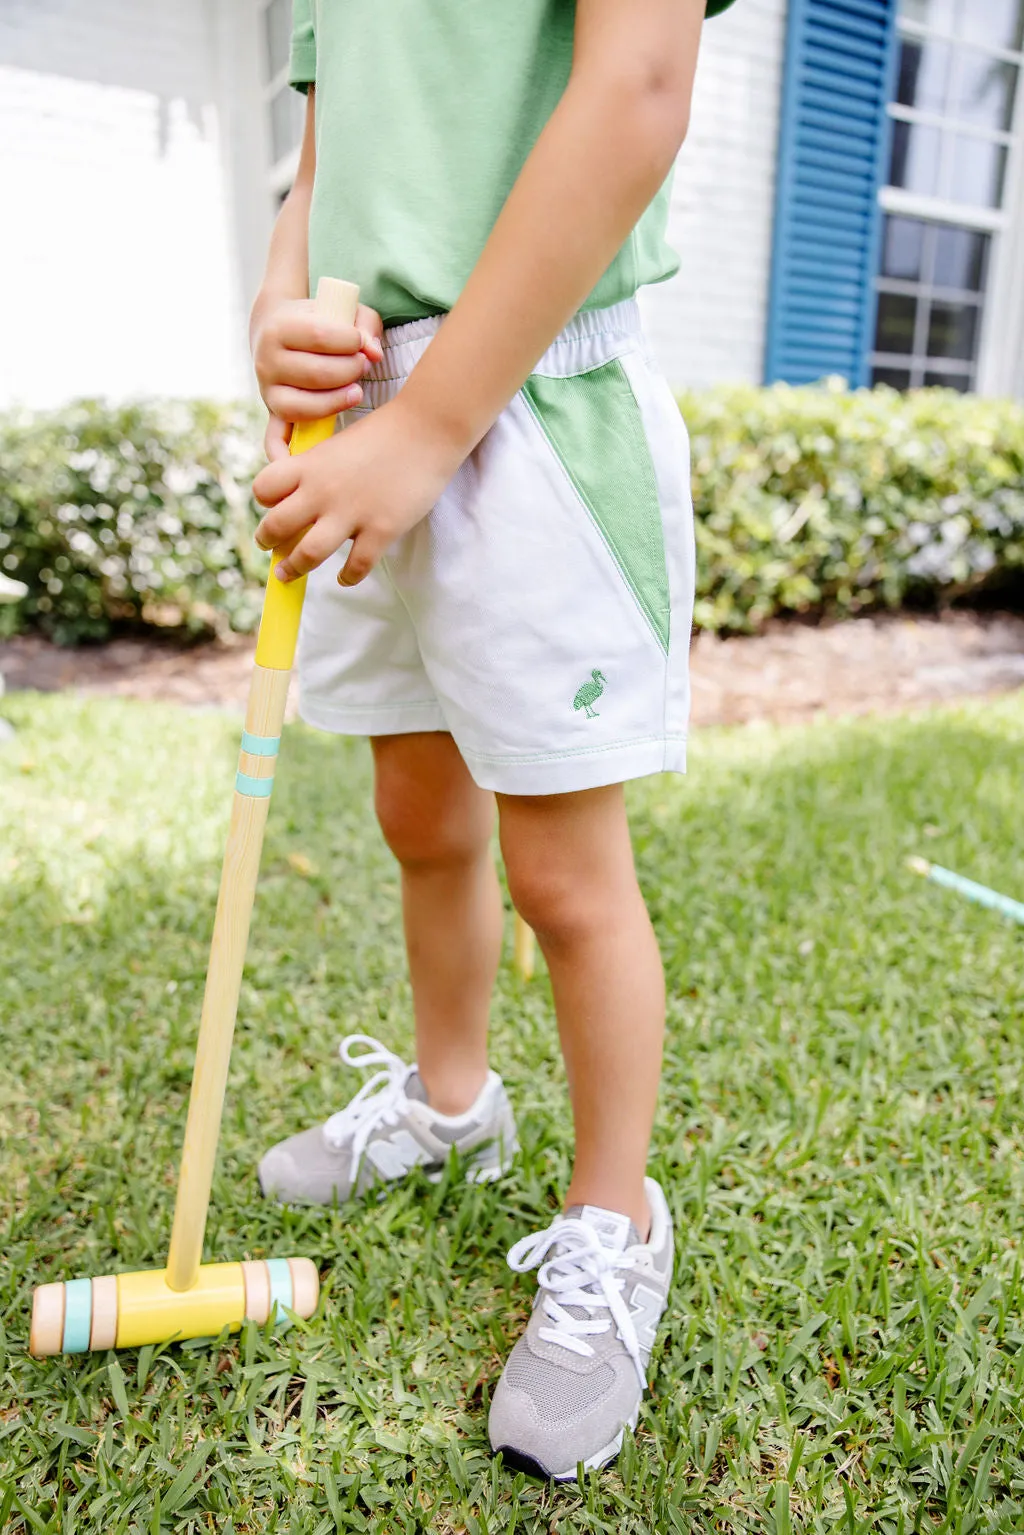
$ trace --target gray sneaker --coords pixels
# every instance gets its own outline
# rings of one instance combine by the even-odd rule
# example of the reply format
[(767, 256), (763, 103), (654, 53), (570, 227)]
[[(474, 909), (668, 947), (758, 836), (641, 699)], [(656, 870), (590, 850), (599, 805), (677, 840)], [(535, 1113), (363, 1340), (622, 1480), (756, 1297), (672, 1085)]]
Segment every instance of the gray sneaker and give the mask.
[(510, 1467), (556, 1481), (576, 1480), (578, 1463), (595, 1470), (612, 1462), (620, 1450), (626, 1426), (634, 1428), (646, 1382), (645, 1370), (666, 1303), (673, 1265), (672, 1222), (663, 1193), (657, 1181), (647, 1178), (644, 1183), (653, 1221), (648, 1242), (643, 1243), (628, 1216), (590, 1206), (574, 1206), (542, 1232), (527, 1236), (509, 1251), (508, 1264), (519, 1273), (539, 1265), (538, 1292), (526, 1331), (513, 1348), (497, 1386), (490, 1409), (489, 1432), (492, 1447)]
[[(416, 1167), (423, 1167), (432, 1180), (439, 1181), (453, 1146), (458, 1150), (471, 1181), (488, 1181), (498, 1178), (508, 1169), (518, 1148), (513, 1114), (501, 1078), (491, 1070), (474, 1104), (460, 1116), (443, 1116), (430, 1107), (415, 1065), (407, 1064), (372, 1037), (355, 1033), (342, 1040), (339, 1053), (346, 1064), (363, 1068), (380, 1067), (345, 1108), (323, 1123), (272, 1146), (260, 1161), (258, 1175), (263, 1194), (288, 1204), (331, 1204), (363, 1193), (377, 1183), (398, 1181)], [(356, 1046), (366, 1047), (355, 1055)]]

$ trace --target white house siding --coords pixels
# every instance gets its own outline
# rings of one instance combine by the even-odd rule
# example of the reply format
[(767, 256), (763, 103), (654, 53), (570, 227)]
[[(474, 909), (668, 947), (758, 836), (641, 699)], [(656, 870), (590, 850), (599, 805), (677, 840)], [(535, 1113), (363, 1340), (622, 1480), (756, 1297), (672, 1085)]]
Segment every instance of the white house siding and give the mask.
[[(254, 0), (177, 0), (173, 6), (145, 0), (4, 0), (0, 7), (0, 157), (5, 168), (9, 234), (0, 244), (0, 403), (52, 404), (73, 394), (237, 394), (252, 387), (245, 344), (245, 314), (262, 270), (272, 211), (266, 180), (267, 151), (259, 10)], [(786, 0), (739, 0), (734, 9), (706, 26), (691, 125), (676, 174), (669, 234), (683, 262), (677, 278), (644, 294), (645, 315), (657, 355), (673, 384), (688, 385), (761, 377), (770, 258), (776, 144)]]
[(156, 6), (149, 0), (5, 0), (0, 9), (0, 161), (4, 166), (8, 228), (0, 248), (0, 403), (51, 404), (78, 393), (120, 396), (143, 393), (232, 395), (249, 387), (244, 340), (245, 290), (251, 283), (238, 250), (265, 243), (268, 209), (252, 202), (237, 221), (234, 188), (240, 172), (225, 144), (223, 122), (248, 135), (247, 154), (262, 162), (261, 112), (245, 112), (246, 98), (229, 94), (242, 59), (255, 76), (254, 44), (243, 28), (225, 57), (222, 12), (229, 0), (181, 0)]
[(647, 289), (642, 300), (645, 321), (657, 359), (673, 385), (701, 387), (722, 381), (762, 379), (774, 206), (776, 158), (787, 0), (738, 0), (733, 9), (707, 23), (704, 30), (689, 132), (676, 169), (668, 237), (682, 260), (679, 274), (668, 283)]

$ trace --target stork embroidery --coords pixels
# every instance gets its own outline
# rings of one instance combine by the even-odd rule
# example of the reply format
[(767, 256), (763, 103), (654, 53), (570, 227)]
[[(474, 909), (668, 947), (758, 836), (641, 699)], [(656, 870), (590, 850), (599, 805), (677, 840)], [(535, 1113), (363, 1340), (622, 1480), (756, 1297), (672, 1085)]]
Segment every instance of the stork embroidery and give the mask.
[(592, 669), (591, 680), (586, 681), (578, 690), (573, 701), (574, 710), (584, 709), (586, 718), (594, 718), (599, 716), (592, 706), (603, 693), (606, 680), (600, 670)]

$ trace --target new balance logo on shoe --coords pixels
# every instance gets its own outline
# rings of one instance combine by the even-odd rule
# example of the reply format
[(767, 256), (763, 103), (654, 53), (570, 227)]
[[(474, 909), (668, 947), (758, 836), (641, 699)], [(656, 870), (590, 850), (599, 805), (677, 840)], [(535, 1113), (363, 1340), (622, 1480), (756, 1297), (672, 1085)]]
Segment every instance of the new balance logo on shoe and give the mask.
[(384, 1179), (391, 1180), (400, 1178), (417, 1166), (427, 1164), (431, 1159), (426, 1151), (406, 1129), (398, 1129), (387, 1138), (371, 1142), (366, 1148), (365, 1155)]
[(638, 1282), (634, 1288), (630, 1301), (630, 1313), (633, 1318), (638, 1340), (645, 1353), (649, 1354), (653, 1347), (659, 1322), (665, 1304), (664, 1295)]

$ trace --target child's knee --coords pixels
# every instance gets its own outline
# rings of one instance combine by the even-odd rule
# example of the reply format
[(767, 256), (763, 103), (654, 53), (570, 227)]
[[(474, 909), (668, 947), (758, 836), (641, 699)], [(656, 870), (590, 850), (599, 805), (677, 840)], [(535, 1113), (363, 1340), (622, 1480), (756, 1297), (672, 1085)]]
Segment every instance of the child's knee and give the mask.
[(551, 856), (551, 849), (545, 857), (511, 854), (505, 850), (506, 872), (510, 895), (518, 913), (543, 941), (569, 942), (590, 932), (601, 917), (593, 890), (575, 876), (572, 869)]
[(458, 798), (431, 794), (401, 771), (382, 770), (378, 764), (375, 789), (375, 806), (378, 821), (389, 848), (401, 865), (409, 869), (452, 866), (473, 861), (486, 851), (490, 838), (489, 818), (477, 804), (460, 803)]

